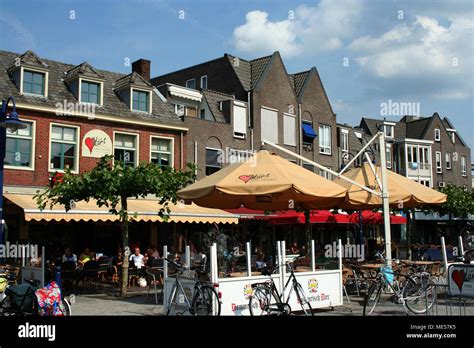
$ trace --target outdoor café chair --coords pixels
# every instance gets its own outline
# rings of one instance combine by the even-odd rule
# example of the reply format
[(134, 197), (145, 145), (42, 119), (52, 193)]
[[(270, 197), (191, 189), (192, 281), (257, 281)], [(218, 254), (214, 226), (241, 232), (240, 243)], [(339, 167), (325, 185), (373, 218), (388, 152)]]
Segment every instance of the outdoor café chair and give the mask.
[(138, 284), (139, 275), (138, 268), (131, 262), (130, 264), (129, 262), (128, 277), (128, 285), (130, 287), (134, 281), (136, 285), (137, 284)]
[(97, 281), (98, 279), (99, 263), (96, 261), (91, 260), (85, 263), (81, 273), (81, 279), (83, 283), (83, 290), (85, 290), (86, 281), (87, 283), (88, 281), (91, 286), (94, 282), (96, 286), (96, 290), (98, 287), (98, 283)]
[(61, 278), (62, 286), (66, 288), (70, 285), (72, 286), (69, 288), (75, 291), (75, 284), (77, 280), (78, 276), (78, 274), (76, 268), (76, 263), (72, 261), (66, 261), (61, 263)]
[(163, 270), (158, 268), (150, 268), (146, 270), (147, 282), (149, 286), (146, 298), (146, 302), (148, 301), (149, 293), (150, 295), (150, 291), (153, 287), (154, 291), (155, 298), (155, 302), (158, 306), (158, 290), (157, 286), (161, 285), (160, 298), (162, 301), (163, 299), (163, 288), (164, 284), (162, 284), (162, 282)]

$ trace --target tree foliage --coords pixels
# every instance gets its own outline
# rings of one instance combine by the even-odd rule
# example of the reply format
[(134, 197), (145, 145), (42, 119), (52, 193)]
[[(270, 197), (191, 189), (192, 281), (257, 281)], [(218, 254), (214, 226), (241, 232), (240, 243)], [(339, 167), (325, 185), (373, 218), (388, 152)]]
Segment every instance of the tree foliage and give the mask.
[(427, 213), (435, 212), (442, 216), (443, 215), (448, 215), (452, 218), (466, 218), (470, 214), (474, 214), (474, 196), (472, 192), (466, 191), (461, 187), (449, 184), (441, 191), (448, 196), (446, 202), (441, 205), (432, 207), (428, 209)]
[[(177, 191), (195, 180), (195, 166), (189, 163), (186, 171), (178, 171), (173, 168), (163, 168), (154, 163), (142, 162), (136, 167), (129, 166), (120, 161), (110, 161), (114, 158), (109, 155), (101, 158), (94, 169), (79, 175), (73, 175), (68, 169), (60, 178), (54, 177), (54, 184), (43, 192), (35, 196), (39, 208), (44, 210), (47, 206), (51, 208), (58, 204), (63, 205), (67, 211), (74, 208), (76, 202), (94, 199), (99, 207), (106, 206), (112, 214), (119, 216), (122, 223), (122, 236), (123, 250), (126, 251), (128, 246), (128, 224), (135, 214), (129, 211), (127, 202), (128, 198), (144, 198), (150, 195), (155, 195), (160, 205), (157, 205), (157, 214), (166, 221), (170, 212), (169, 203), (177, 203)], [(123, 270), (122, 274), (123, 278), (128, 277), (128, 256), (124, 254)], [(126, 294), (127, 284), (128, 279), (122, 279), (122, 295)]]

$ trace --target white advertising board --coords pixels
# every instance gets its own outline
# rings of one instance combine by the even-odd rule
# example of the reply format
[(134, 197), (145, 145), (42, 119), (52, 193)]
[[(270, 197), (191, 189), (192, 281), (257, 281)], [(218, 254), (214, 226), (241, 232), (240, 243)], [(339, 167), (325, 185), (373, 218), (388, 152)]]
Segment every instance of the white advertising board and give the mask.
[[(342, 286), (341, 281), (340, 270), (329, 270), (325, 271), (320, 271), (299, 273), (295, 273), (297, 281), (302, 287), (306, 297), (310, 303), (312, 308), (325, 308), (335, 306), (342, 305), (341, 290)], [(292, 292), (288, 303), (293, 311), (297, 311), (302, 310), (294, 290)], [(289, 293), (289, 288), (291, 288), (291, 280), (285, 293), (285, 301)], [(288, 280), (288, 272), (285, 282)]]
[[(221, 315), (237, 316), (244, 315), (250, 315), (249, 306), (249, 298), (252, 293), (251, 284), (265, 282), (270, 279), (268, 276), (255, 276), (251, 277), (229, 278), (219, 278), (219, 291), (221, 294)], [(278, 274), (272, 276), (273, 279), (277, 288), (280, 289), (280, 276)]]
[(451, 264), (448, 269), (448, 292), (450, 296), (466, 297), (470, 298), (474, 298), (474, 265), (468, 264), (456, 263), (458, 264)]

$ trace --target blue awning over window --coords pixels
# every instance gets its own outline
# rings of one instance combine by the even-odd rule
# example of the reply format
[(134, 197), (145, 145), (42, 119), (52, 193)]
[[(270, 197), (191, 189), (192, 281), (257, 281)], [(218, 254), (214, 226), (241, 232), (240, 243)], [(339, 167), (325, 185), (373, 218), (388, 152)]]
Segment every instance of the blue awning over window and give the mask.
[(316, 133), (310, 124), (304, 123), (302, 124), (303, 136), (308, 137), (313, 139), (317, 137), (317, 135)]

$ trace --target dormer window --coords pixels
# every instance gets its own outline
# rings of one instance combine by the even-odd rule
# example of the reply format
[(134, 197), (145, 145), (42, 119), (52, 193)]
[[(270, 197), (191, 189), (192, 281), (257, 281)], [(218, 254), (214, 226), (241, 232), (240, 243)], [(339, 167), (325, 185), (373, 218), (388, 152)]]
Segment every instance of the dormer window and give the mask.
[(390, 138), (394, 138), (394, 124), (392, 123), (384, 123), (384, 131), (385, 137)]
[(192, 89), (196, 89), (196, 79), (194, 78), (192, 79), (190, 79), (186, 81), (186, 88)]
[(101, 83), (97, 83), (81, 79), (81, 82), (80, 87), (81, 85), (80, 101), (84, 103), (90, 103), (100, 105), (102, 104), (101, 99)]
[(46, 73), (42, 72), (35, 71), (27, 69), (23, 69), (22, 88), (22, 93), (38, 95), (42, 96), (46, 96), (45, 89)]
[(66, 72), (65, 81), (69, 88), (76, 97), (80, 103), (94, 104), (99, 106), (103, 105), (103, 95), (104, 77), (90, 65), (86, 61)]
[(150, 112), (150, 101), (149, 103), (150, 96), (150, 92), (148, 91), (143, 91), (135, 89), (132, 88), (133, 93), (132, 94), (132, 110), (135, 111)]
[(32, 96), (48, 97), (48, 71), (49, 67), (47, 63), (40, 58), (32, 51), (28, 51), (19, 57), (16, 57), (10, 68), (8, 70), (10, 77), (19, 90), (21, 94)]

